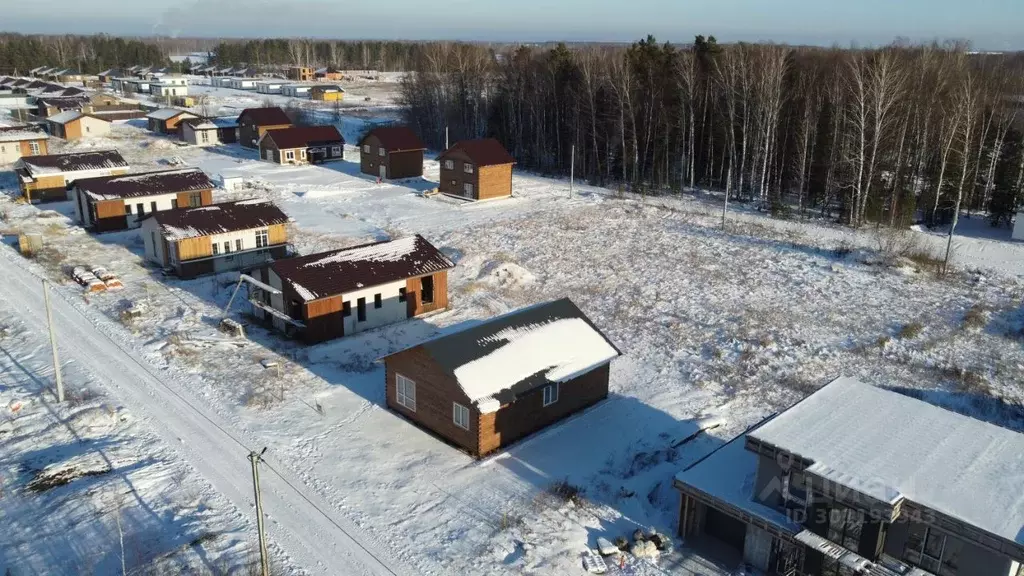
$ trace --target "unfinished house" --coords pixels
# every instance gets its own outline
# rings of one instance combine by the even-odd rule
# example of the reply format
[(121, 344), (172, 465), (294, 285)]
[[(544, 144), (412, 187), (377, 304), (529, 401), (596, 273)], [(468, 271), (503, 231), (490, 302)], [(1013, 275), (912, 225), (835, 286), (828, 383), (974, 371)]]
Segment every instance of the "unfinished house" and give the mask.
[(545, 428), (606, 398), (608, 394), (610, 362), (621, 353), (568, 298), (522, 309), (428, 341), (384, 358), (387, 406), (475, 457), (484, 456)]
[(23, 198), (30, 203), (67, 200), (67, 187), (78, 179), (123, 174), (128, 171), (129, 165), (117, 150), (102, 150), (27, 157), (20, 159), (14, 167), (19, 179), (19, 185)]
[(455, 265), (424, 238), (417, 235), (392, 241), (380, 242), (276, 261), (253, 275), (282, 293), (275, 295), (256, 289), (250, 296), (254, 315), (286, 334), (298, 337), (309, 343), (316, 343), (395, 323), (431, 312), (446, 309), (448, 305), (447, 274)]
[(138, 227), (140, 220), (150, 213), (178, 208), (205, 206), (212, 204), (213, 183), (202, 170), (194, 168), (172, 170), (83, 179), (76, 180), (71, 190), (71, 199), (74, 203), (76, 218), (84, 227), (95, 232), (104, 232)]
[(745, 565), (768, 575), (832, 576), (839, 575), (900, 576), (1020, 576), (1024, 547), (1024, 435), (943, 409), (905, 395), (841, 377), (678, 473), (673, 483), (681, 493), (679, 533), (691, 548), (714, 550), (719, 560), (733, 567)]
[(289, 218), (278, 207), (266, 200), (252, 199), (192, 208), (180, 208), (156, 212), (143, 219), (140, 232), (144, 241), (146, 259), (186, 280), (202, 275), (237, 270), (246, 270), (261, 266), (274, 259), (284, 258), (288, 253), (286, 224)]

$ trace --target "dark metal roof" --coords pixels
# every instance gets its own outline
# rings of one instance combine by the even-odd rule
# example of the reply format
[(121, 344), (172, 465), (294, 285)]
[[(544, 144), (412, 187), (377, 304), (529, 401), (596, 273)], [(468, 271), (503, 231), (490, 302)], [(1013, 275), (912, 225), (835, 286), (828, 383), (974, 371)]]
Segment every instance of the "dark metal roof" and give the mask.
[(29, 174), (38, 175), (44, 175), (55, 171), (64, 172), (127, 167), (129, 163), (115, 150), (107, 150), (103, 151), (91, 151), (60, 154), (23, 157), (20, 162), (25, 167)]
[[(459, 331), (446, 334), (418, 345), (429, 354), (440, 368), (455, 377), (454, 373), (459, 368), (484, 357), (508, 344), (508, 338), (501, 336), (516, 330), (527, 331), (559, 320), (578, 319), (583, 320), (617, 352), (621, 352), (568, 297), (510, 312)], [(515, 397), (548, 383), (545, 366), (541, 371), (533, 374), (515, 383), (510, 387), (493, 396), (503, 405), (513, 401)]]
[(251, 199), (191, 208), (181, 208), (155, 212), (151, 216), (161, 227), (164, 235), (176, 239), (194, 237), (259, 228), (288, 222), (288, 216), (269, 200)]
[(256, 108), (244, 109), (238, 118), (240, 123), (243, 117), (248, 117), (256, 126), (273, 125), (290, 125), (292, 122), (281, 108), (277, 107), (265, 107), (263, 108)]
[(394, 126), (392, 127), (381, 127), (375, 128), (366, 134), (360, 144), (361, 147), (364, 141), (371, 136), (376, 137), (388, 152), (419, 150), (425, 150), (426, 147), (421, 140), (410, 128), (403, 126)]
[(318, 126), (296, 127), (268, 130), (264, 137), (271, 138), (279, 149), (301, 148), (313, 145), (334, 144), (344, 144), (344, 139), (335, 126), (331, 125)]
[(117, 198), (125, 198), (213, 189), (214, 185), (203, 171), (197, 168), (141, 173), (82, 179), (75, 182), (76, 187), (94, 196)]
[(495, 138), (486, 138), (485, 139), (467, 140), (458, 141), (447, 150), (437, 157), (438, 161), (456, 150), (461, 151), (469, 157), (475, 165), (482, 166), (514, 164), (515, 160)]
[(371, 243), (327, 252), (276, 261), (270, 267), (285, 282), (292, 285), (296, 292), (307, 301), (337, 295), (354, 290), (425, 275), (453, 268), (454, 264), (435, 247), (419, 235), (396, 240)]

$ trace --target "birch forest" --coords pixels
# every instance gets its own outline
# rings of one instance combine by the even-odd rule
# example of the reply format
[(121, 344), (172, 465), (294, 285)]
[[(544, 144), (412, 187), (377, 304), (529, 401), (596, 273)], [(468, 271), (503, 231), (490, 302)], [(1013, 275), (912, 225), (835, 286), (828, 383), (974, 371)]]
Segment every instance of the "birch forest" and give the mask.
[(769, 44), (718, 44), (714, 38), (698, 36), (689, 48), (659, 43), (651, 36), (626, 47), (520, 47), (501, 52), (478, 45), (437, 43), (422, 46), (402, 87), (405, 121), (418, 130), (432, 149), (444, 148), (446, 127), (451, 141), (484, 136), (497, 137), (517, 159), (519, 168), (546, 174), (567, 175), (573, 162), (577, 179), (645, 194), (668, 194), (698, 188), (725, 191), (727, 201), (744, 202), (784, 217), (829, 217), (851, 226), (878, 224), (903, 226), (921, 220), (930, 225), (945, 223), (964, 212), (988, 216), (994, 225), (1005, 225), (1024, 195), (1024, 58), (1017, 54), (971, 54), (963, 44), (894, 45), (873, 49), (808, 48)]

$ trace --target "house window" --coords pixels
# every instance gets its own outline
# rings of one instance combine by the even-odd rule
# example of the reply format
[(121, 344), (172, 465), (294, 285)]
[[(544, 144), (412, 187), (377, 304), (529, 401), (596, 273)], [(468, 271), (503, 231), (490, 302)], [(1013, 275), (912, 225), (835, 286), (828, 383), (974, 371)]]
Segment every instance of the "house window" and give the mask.
[(421, 302), (424, 304), (429, 304), (434, 302), (434, 280), (432, 276), (426, 276), (421, 279)]
[(132, 213), (132, 206), (129, 204), (125, 204), (125, 214), (127, 215), (131, 215)]
[(400, 374), (396, 374), (396, 400), (398, 404), (414, 412), (416, 411), (416, 390), (414, 381)]
[(305, 160), (307, 157), (307, 153), (305, 149), (301, 149), (303, 150), (300, 150), (300, 156), (302, 160)]
[(557, 402), (559, 397), (559, 383), (554, 383), (543, 387), (543, 406), (548, 406)]
[(215, 256), (219, 254), (219, 244), (217, 243), (213, 243), (212, 246), (212, 254)]
[(29, 144), (30, 152), (33, 154), (39, 154), (40, 152), (40, 147), (38, 143), (39, 142), (30, 142)]
[(256, 232), (256, 247), (259, 248), (265, 247), (269, 245), (269, 238), (267, 230), (260, 230)]
[(453, 420), (456, 425), (464, 429), (469, 430), (470, 422), (470, 418), (469, 409), (462, 405), (453, 402)]
[(473, 184), (471, 183), (464, 183), (463, 186), (464, 192), (466, 196), (472, 196), (473, 194)]
[(151, 204), (151, 210), (152, 212), (156, 212), (157, 210), (157, 203), (156, 201), (152, 201)]
[(398, 301), (401, 302), (405, 302), (407, 298), (406, 295), (406, 288), (399, 288), (399, 292)]
[(86, 133), (91, 132), (91, 127), (87, 126), (85, 127), (86, 129)]
[(189, 207), (197, 207), (201, 206), (201, 193), (191, 193), (188, 198), (189, 202)]
[(382, 308), (382, 294), (379, 293), (374, 295), (374, 306), (377, 310), (378, 309)]
[(366, 298), (357, 298), (357, 321), (362, 322), (366, 321)]
[(331, 154), (334, 156), (340, 156), (341, 154), (341, 147), (339, 146), (332, 146), (331, 149)]
[(864, 518), (861, 512), (841, 505), (837, 505), (828, 511), (828, 528), (826, 536), (829, 540), (849, 550), (858, 550)]
[(285, 152), (285, 156), (286, 160), (294, 160), (294, 152), (290, 150)]
[(474, 167), (472, 164), (468, 163), (464, 163), (464, 172), (468, 174), (472, 174), (474, 171)]
[(954, 540), (948, 542), (945, 535), (929, 527), (918, 525), (911, 527), (905, 547), (904, 556), (907, 561), (933, 573), (943, 576), (956, 575), (959, 564), (959, 556), (960, 548), (959, 543)]
[(371, 152), (371, 147), (368, 145), (364, 145), (363, 148), (363, 152), (367, 154), (370, 154)]
[(224, 244), (224, 252), (227, 253), (231, 252), (230, 246), (230, 242), (229, 241), (225, 241)]
[(208, 131), (204, 130), (200, 132), (200, 135), (201, 141), (205, 143), (209, 141), (209, 135)]
[(243, 249), (243, 243), (241, 239), (236, 239), (235, 243), (236, 245), (236, 251), (242, 251)]
[(342, 312), (342, 316), (345, 317), (350, 317), (351, 315), (351, 304), (348, 300), (343, 302)]
[(144, 204), (140, 203), (136, 204), (137, 214), (140, 217), (144, 215), (145, 213)]
[(452, 160), (445, 160), (444, 164), (444, 168), (448, 170), (453, 170), (454, 168), (454, 161)]
[(381, 157), (385, 157), (386, 153), (386, 151), (382, 146), (380, 149), (379, 147), (378, 155)]
[(178, 203), (177, 199), (172, 199), (171, 201), (171, 205), (172, 209), (177, 209), (178, 207)]

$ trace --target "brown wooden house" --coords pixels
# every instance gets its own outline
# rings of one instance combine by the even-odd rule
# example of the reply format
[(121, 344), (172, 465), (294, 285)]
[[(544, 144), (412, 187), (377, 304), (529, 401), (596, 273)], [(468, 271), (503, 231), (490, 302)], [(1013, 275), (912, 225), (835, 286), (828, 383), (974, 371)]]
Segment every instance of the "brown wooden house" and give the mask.
[(52, 136), (70, 141), (91, 137), (102, 136), (109, 134), (111, 127), (111, 121), (107, 118), (72, 110), (68, 110), (47, 118), (47, 126)]
[(265, 132), (259, 143), (260, 156), (263, 160), (280, 164), (315, 164), (343, 160), (345, 140), (334, 125), (324, 126), (307, 126), (276, 129)]
[(173, 108), (161, 108), (146, 115), (149, 130), (158, 134), (179, 134), (179, 123), (184, 120), (197, 118), (196, 115), (184, 110)]
[(77, 220), (85, 227), (96, 232), (119, 230), (138, 227), (141, 219), (150, 213), (182, 207), (209, 206), (212, 202), (213, 183), (202, 170), (195, 168), (182, 169), (82, 179), (77, 180), (71, 190), (71, 199), (74, 203)]
[(117, 150), (102, 150), (24, 157), (15, 165), (15, 171), (18, 176), (20, 189), (25, 200), (32, 203), (50, 201), (67, 201), (67, 187), (78, 179), (123, 174), (128, 171), (129, 165)]
[(314, 79), (314, 70), (312, 67), (304, 66), (290, 66), (287, 71), (287, 77), (291, 80), (302, 82), (310, 81)]
[(251, 199), (193, 208), (180, 208), (155, 212), (143, 219), (140, 231), (144, 242), (147, 260), (186, 279), (204, 275), (236, 270), (247, 270), (261, 266), (274, 259), (286, 257), (288, 252), (286, 223), (289, 217), (277, 207), (267, 200)]
[(568, 298), (518, 310), (384, 357), (386, 397), (388, 407), (476, 457), (481, 457), (515, 442), (606, 398), (608, 394), (610, 362), (621, 353)]
[(512, 170), (515, 160), (498, 141), (492, 138), (487, 139), (465, 140), (457, 142), (436, 158), (441, 163), (439, 189), (441, 193), (471, 200), (484, 200), (512, 196)]
[(23, 157), (48, 154), (48, 141), (49, 135), (41, 129), (33, 126), (17, 126), (15, 127), (0, 127), (0, 165), (13, 163)]
[(287, 128), (292, 127), (292, 122), (280, 107), (267, 107), (246, 109), (239, 115), (238, 120), (239, 143), (243, 146), (254, 149), (259, 147), (259, 142), (267, 130)]
[(258, 279), (281, 292), (273, 295), (257, 289), (250, 296), (254, 315), (286, 334), (300, 337), (308, 343), (317, 343), (398, 322), (448, 307), (447, 274), (455, 265), (424, 238), (417, 235), (392, 241), (380, 242), (276, 261), (254, 274)]
[(360, 172), (384, 179), (395, 179), (421, 177), (423, 173), (423, 154), (426, 147), (417, 135), (407, 127), (396, 126), (375, 128), (365, 135), (360, 142)]

